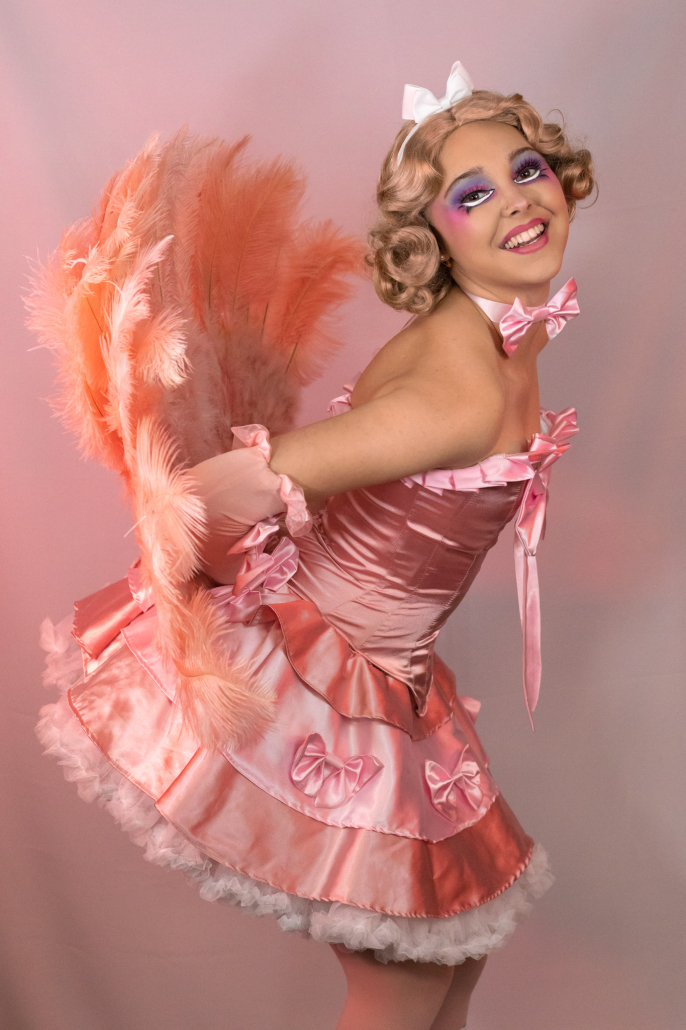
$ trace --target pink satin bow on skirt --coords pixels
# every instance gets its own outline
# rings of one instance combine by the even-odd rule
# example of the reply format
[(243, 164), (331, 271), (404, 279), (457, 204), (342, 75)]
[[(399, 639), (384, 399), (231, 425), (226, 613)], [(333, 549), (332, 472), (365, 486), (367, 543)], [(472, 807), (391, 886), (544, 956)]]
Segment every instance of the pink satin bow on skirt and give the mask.
[(460, 814), (460, 803), (463, 798), (473, 810), (478, 810), (482, 802), (484, 794), (480, 786), (480, 769), (469, 746), (467, 744), (461, 753), (454, 771), (450, 774), (437, 762), (428, 759), (425, 764), (425, 778), (430, 792), (432, 804), (447, 818), (456, 822)]
[(356, 755), (344, 761), (326, 750), (323, 739), (319, 733), (312, 733), (305, 740), (296, 753), (291, 770), (291, 777), (294, 784), (308, 796), (315, 798), (315, 807), (332, 808), (345, 804), (369, 782), (383, 768), (383, 764), (371, 755)]

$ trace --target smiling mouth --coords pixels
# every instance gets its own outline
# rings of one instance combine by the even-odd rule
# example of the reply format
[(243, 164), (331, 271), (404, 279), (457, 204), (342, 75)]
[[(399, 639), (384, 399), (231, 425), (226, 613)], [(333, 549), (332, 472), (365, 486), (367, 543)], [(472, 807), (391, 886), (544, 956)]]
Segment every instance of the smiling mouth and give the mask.
[(511, 238), (503, 245), (503, 249), (512, 250), (528, 245), (537, 240), (545, 231), (547, 227), (546, 223), (541, 222), (525, 231)]

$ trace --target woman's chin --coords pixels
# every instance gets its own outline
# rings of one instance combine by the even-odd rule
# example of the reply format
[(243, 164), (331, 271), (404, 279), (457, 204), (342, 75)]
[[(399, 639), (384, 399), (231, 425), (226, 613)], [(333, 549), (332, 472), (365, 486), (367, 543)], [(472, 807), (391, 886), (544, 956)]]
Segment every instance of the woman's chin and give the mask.
[(499, 271), (502, 271), (503, 281), (513, 286), (520, 284), (532, 286), (548, 283), (560, 272), (562, 265), (563, 253), (556, 249), (555, 253), (540, 251), (534, 254), (508, 257), (507, 265), (501, 262)]

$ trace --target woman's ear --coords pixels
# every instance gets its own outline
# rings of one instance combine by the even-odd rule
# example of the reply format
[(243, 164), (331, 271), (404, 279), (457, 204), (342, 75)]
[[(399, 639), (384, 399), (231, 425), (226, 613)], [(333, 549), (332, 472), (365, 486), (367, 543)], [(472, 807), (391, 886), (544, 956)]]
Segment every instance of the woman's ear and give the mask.
[(449, 268), (452, 266), (452, 258), (439, 232), (435, 227), (428, 219), (426, 212), (422, 212), (427, 222), (427, 226), (434, 236), (437, 242), (440, 254), (441, 263), (445, 265)]

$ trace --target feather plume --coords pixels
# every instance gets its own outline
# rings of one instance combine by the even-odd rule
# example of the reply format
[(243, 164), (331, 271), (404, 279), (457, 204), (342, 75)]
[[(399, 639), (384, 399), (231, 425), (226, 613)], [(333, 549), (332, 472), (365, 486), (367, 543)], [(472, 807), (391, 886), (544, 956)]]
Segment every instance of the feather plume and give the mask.
[(176, 249), (176, 271), (179, 282), (188, 284), (187, 298), (195, 319), (203, 329), (208, 329), (208, 301), (212, 288), (212, 269), (216, 260), (217, 249), (224, 241), (224, 235), (218, 230), (223, 221), (237, 217), (237, 212), (230, 202), (235, 190), (235, 180), (242, 156), (249, 139), (245, 137), (232, 145), (217, 140), (209, 141), (205, 146), (196, 141), (184, 183), (179, 190), (179, 202), (175, 209), (174, 224), (179, 245)]
[(193, 491), (193, 478), (189, 472), (174, 466), (176, 448), (161, 428), (150, 418), (142, 420), (138, 430), (135, 497), (143, 575), (154, 587), (158, 621), (158, 644), (164, 658), (174, 664), (179, 672), (177, 691), (190, 730), (206, 745), (214, 748), (231, 747), (264, 730), (273, 714), (273, 702), (258, 685), (249, 681), (246, 667), (228, 664), (219, 645), (225, 625), (206, 591), (190, 583), (193, 573), (198, 570), (198, 544), (206, 532), (203, 504)]
[(218, 218), (207, 240), (202, 269), (204, 273), (208, 323), (218, 325), (224, 333), (250, 325), (261, 327), (272, 292), (281, 256), (293, 236), (295, 214), (304, 190), (304, 182), (291, 166), (277, 161), (266, 167), (247, 170), (231, 179), (214, 183)]
[(320, 374), (323, 366), (339, 346), (325, 317), (350, 298), (353, 291), (348, 277), (362, 272), (363, 249), (329, 222), (303, 228), (289, 254), (265, 322), (265, 337), (285, 356), (287, 369), (302, 385), (311, 382)]
[(223, 622), (206, 591), (197, 590), (186, 600), (184, 626), (178, 638), (184, 655), (177, 665), (182, 673), (177, 689), (177, 695), (191, 732), (207, 747), (218, 750), (227, 749), (256, 738), (264, 732), (274, 717), (274, 699), (246, 663), (228, 662), (221, 646)]
[(133, 423), (137, 413), (134, 400), (136, 368), (132, 355), (134, 334), (139, 325), (151, 316), (150, 283), (155, 265), (160, 261), (171, 240), (170, 235), (138, 254), (121, 286), (115, 285), (116, 293), (108, 313), (107, 324), (108, 331), (102, 338), (103, 358), (108, 371), (110, 386), (106, 416), (111, 430), (120, 434), (129, 465), (132, 459), (127, 455), (133, 446), (132, 436), (134, 429)]
[(186, 354), (186, 320), (178, 310), (172, 308), (159, 310), (151, 318), (141, 337), (137, 350), (138, 369), (143, 382), (150, 384), (158, 383), (165, 387), (172, 388), (180, 386), (189, 374), (190, 366)]
[(30, 313), (29, 324), (37, 333), (41, 342), (57, 356), (60, 364), (59, 393), (52, 404), (69, 427), (79, 433), (81, 445), (85, 453), (99, 457), (109, 466), (120, 472), (124, 471), (121, 440), (110, 432), (105, 418), (107, 374), (102, 355), (101, 339), (104, 328), (98, 319), (96, 293), (101, 293), (110, 267), (95, 242), (84, 251), (81, 243), (90, 242), (88, 231), (93, 226), (78, 226), (82, 233), (67, 231), (57, 253), (44, 268), (37, 269), (33, 277), (32, 292), (27, 301)]
[(194, 491), (194, 481), (190, 472), (178, 466), (178, 448), (163, 427), (149, 416), (140, 420), (137, 427), (134, 493), (134, 509), (138, 530), (138, 538), (143, 554), (143, 567), (151, 582), (174, 587), (187, 581), (199, 569), (198, 546), (206, 534), (204, 506)]
[(110, 180), (94, 214), (66, 231), (53, 258), (36, 272), (28, 303), (31, 327), (59, 360), (60, 397), (55, 404), (67, 424), (79, 434), (82, 448), (122, 474), (132, 499), (144, 579), (152, 588), (158, 615), (158, 643), (164, 659), (178, 669), (178, 697), (187, 723), (200, 742), (211, 748), (227, 747), (261, 734), (272, 717), (274, 703), (248, 668), (229, 661), (220, 641), (226, 628), (207, 591), (199, 583), (199, 544), (206, 531), (205, 514), (187, 467), (232, 447), (231, 425), (259, 422), (276, 434), (293, 427), (301, 384), (312, 380), (338, 345), (327, 316), (351, 295), (347, 277), (361, 269), (361, 244), (327, 224), (313, 226), (299, 217), (305, 181), (293, 164), (282, 160), (250, 165), (245, 158), (248, 136), (235, 143), (194, 138), (181, 129), (166, 145), (153, 136), (140, 153)]

